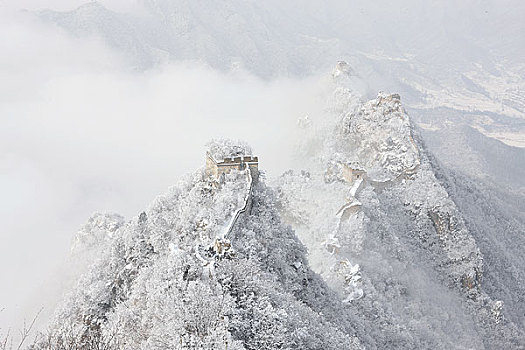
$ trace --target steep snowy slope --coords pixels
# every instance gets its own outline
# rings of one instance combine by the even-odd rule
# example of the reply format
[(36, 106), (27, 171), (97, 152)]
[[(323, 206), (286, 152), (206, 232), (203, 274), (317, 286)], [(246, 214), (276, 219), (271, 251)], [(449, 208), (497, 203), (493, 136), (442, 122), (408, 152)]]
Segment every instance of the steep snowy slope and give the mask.
[[(275, 204), (275, 194), (261, 180), (254, 183), (249, 193), (251, 179), (248, 171), (234, 171), (219, 179), (211, 177), (202, 170), (190, 176), (164, 195), (157, 198), (148, 210), (123, 225), (119, 217), (98, 215), (81, 231), (77, 240), (88, 242), (99, 238), (106, 227), (105, 239), (111, 243), (101, 245), (97, 259), (59, 309), (49, 337), (43, 339), (36, 348), (55, 349), (61, 346), (77, 348), (154, 349), (357, 349), (362, 347), (354, 334), (364, 334), (354, 314), (340, 309), (340, 300), (308, 266), (304, 248), (290, 228), (281, 223)], [(236, 222), (230, 235), (225, 237), (224, 232), (231, 217), (244, 206), (247, 194), (250, 194), (251, 209)]]
[(450, 125), (437, 130), (422, 129), (421, 133), (425, 140), (425, 144), (446, 167), (473, 178), (488, 182), (492, 182), (492, 186), (496, 186), (504, 190), (525, 196), (525, 149), (509, 146), (499, 141), (487, 137), (475, 129), (461, 123), (457, 125)]
[[(470, 216), (468, 223), (436, 175), (440, 176), (440, 169), (415, 133), (397, 95), (378, 94), (378, 98), (362, 103), (346, 86), (347, 80), (338, 78), (329, 113), (318, 125), (311, 124), (305, 132), (304, 149), (309, 151), (310, 166), (300, 173), (288, 172), (277, 181), (283, 215), (307, 246), (312, 266), (344, 298), (350, 309), (357, 311), (379, 348), (519, 348), (525, 346), (525, 341), (520, 319), (513, 310), (513, 317), (505, 318), (505, 305), (498, 299), (506, 288), (513, 289), (506, 294), (512, 308), (523, 308), (523, 302), (519, 300), (520, 287), (513, 288), (512, 282), (520, 284), (524, 280), (518, 275), (498, 278), (496, 271), (512, 258), (512, 251), (499, 258), (497, 252), (486, 254), (491, 264), (488, 283), (484, 284), (484, 253), (488, 253), (493, 238), (498, 237), (491, 227), (473, 235), (474, 221), (484, 216)], [(517, 269), (521, 268), (521, 258), (511, 265)]]
[(437, 177), (457, 205), (463, 216), (467, 226), (476, 241), (484, 260), (484, 269), (482, 283), (482, 289), (494, 298), (504, 302), (504, 315), (521, 328), (525, 329), (525, 304), (523, 298), (525, 294), (525, 258), (522, 248), (525, 244), (525, 220), (523, 216), (525, 209), (525, 204), (522, 193), (480, 180), (476, 178), (471, 178), (456, 171), (442, 168)]

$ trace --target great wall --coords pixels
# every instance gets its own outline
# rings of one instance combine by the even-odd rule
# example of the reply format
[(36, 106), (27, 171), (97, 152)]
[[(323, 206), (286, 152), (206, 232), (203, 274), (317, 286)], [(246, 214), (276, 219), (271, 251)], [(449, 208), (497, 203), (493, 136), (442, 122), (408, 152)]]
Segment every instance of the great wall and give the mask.
[[(252, 196), (254, 183), (258, 181), (259, 174), (258, 167), (258, 156), (239, 155), (232, 157), (226, 157), (222, 159), (217, 159), (209, 152), (206, 153), (206, 175), (216, 180), (219, 180), (224, 176), (233, 170), (245, 172), (248, 185), (248, 189), (244, 198), (243, 204), (240, 208), (236, 209), (228, 224), (216, 237), (213, 245), (209, 248), (217, 258), (221, 258), (231, 253), (231, 242), (229, 238), (236, 225), (244, 215), (250, 215), (252, 204)], [(199, 243), (195, 248), (196, 257), (202, 262), (203, 266), (210, 266), (211, 261), (206, 260), (199, 252)]]

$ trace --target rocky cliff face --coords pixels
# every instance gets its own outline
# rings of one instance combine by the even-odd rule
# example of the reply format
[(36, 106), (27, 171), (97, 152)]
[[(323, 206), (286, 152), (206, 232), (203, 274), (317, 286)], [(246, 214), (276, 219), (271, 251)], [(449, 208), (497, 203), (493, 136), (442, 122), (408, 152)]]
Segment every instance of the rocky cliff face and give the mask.
[(300, 173), (288, 172), (277, 181), (283, 215), (308, 248), (311, 264), (341, 296), (351, 310), (357, 310), (364, 323), (368, 323), (374, 346), (381, 348), (489, 348), (502, 346), (520, 347), (524, 336), (513, 323), (505, 321), (503, 304), (487, 294), (482, 285), (484, 267), (483, 258), (474, 236), (465, 223), (463, 216), (436, 175), (440, 177), (442, 169), (429, 154), (402, 106), (399, 96), (380, 93), (376, 99), (362, 103), (356, 93), (345, 86), (349, 81), (335, 76), (335, 91), (328, 108), (330, 112), (319, 125), (311, 125), (309, 150), (310, 167)]

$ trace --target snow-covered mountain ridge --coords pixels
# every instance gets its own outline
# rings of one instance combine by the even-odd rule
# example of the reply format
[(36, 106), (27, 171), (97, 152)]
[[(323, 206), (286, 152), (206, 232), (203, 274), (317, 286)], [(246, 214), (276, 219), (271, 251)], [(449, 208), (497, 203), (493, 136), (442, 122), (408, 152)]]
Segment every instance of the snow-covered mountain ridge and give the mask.
[[(362, 319), (369, 319), (371, 307), (379, 310), (384, 323), (382, 329), (389, 337), (374, 333), (381, 347), (388, 347), (393, 338), (400, 347), (427, 347), (418, 341), (434, 344), (430, 348), (493, 348), (507, 342), (515, 347), (523, 346), (523, 334), (518, 325), (504, 320), (504, 303), (490, 296), (483, 288), (483, 257), (477, 244), (479, 237), (470, 231), (460, 211), (436, 175), (441, 173), (440, 166), (428, 152), (401, 105), (400, 96), (381, 93), (374, 99), (363, 103), (335, 73), (337, 85), (328, 109), (331, 115), (317, 125), (312, 123), (306, 128), (303, 148), (309, 151), (310, 165), (300, 173), (288, 172), (276, 181), (284, 218), (295, 230), (308, 249), (312, 266), (346, 301), (362, 312)], [(456, 304), (462, 312), (447, 307)], [(426, 328), (435, 330), (432, 334), (421, 331)], [(369, 322), (377, 322), (377, 311)], [(445, 298), (448, 306), (442, 305)]]

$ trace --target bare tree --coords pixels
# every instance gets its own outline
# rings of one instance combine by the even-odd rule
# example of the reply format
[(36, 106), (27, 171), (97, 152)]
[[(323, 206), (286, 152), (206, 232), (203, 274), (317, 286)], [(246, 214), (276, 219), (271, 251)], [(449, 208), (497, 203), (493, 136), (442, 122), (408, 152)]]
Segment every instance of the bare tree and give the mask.
[[(16, 347), (17, 350), (20, 350), (29, 337), (34, 327), (36, 321), (43, 309), (42, 307), (34, 317), (30, 323), (28, 323), (24, 320), (23, 328), (19, 332), (19, 339), (18, 344)], [(11, 350), (15, 348), (13, 338), (9, 329), (6, 334), (1, 338), (0, 346), (0, 350)], [(1, 312), (5, 309), (1, 309), (0, 312)], [(36, 342), (36, 336), (35, 339)]]

